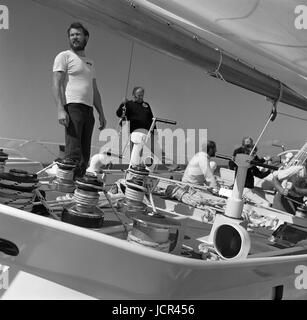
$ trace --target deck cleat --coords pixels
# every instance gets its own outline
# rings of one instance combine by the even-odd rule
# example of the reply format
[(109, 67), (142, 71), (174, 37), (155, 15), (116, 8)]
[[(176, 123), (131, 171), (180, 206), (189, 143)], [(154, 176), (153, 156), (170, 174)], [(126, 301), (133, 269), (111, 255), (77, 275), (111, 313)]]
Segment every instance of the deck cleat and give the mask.
[(73, 198), (73, 202), (64, 208), (62, 214), (62, 221), (76, 225), (89, 228), (101, 228), (103, 224), (104, 218), (104, 214), (102, 210), (98, 207), (99, 197), (99, 191), (104, 191), (104, 183), (98, 179), (95, 175), (88, 173), (82, 178), (78, 178), (76, 181), (76, 187)]
[(57, 171), (56, 178), (53, 182), (54, 186), (55, 184), (55, 189), (61, 192), (68, 193), (73, 193), (76, 187), (75, 185), (74, 178), (74, 173), (77, 167), (77, 161), (71, 159), (65, 158), (67, 159), (57, 159), (56, 163), (58, 167)]

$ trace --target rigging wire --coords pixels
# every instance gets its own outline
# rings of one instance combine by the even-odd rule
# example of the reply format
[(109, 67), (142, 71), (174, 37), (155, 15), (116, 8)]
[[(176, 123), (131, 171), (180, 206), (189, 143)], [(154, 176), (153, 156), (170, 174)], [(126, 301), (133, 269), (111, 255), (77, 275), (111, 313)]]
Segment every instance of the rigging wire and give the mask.
[[(124, 99), (127, 100), (129, 84), (130, 82), (131, 69), (133, 56), (134, 48), (134, 41), (132, 41), (130, 53), (129, 67), (128, 71), (128, 75), (126, 85), (125, 95)], [(121, 134), (122, 122), (127, 120), (126, 115), (126, 102), (125, 102), (123, 108), (123, 112), (122, 117), (119, 122), (118, 127), (118, 132), (119, 130)]]
[[(134, 53), (134, 42), (132, 39), (130, 54), (129, 67), (128, 71), (128, 75), (126, 84), (125, 97), (125, 101), (127, 100), (129, 84), (130, 82), (131, 69), (132, 65), (132, 61)], [(117, 131), (118, 131), (120, 136), (122, 135), (122, 131), (123, 121), (127, 121), (126, 112), (126, 101), (123, 107), (123, 113), (118, 125)], [(123, 155), (126, 151), (127, 148), (130, 144), (130, 138), (129, 138), (124, 147), (121, 153)]]
[(128, 74), (127, 82), (126, 84), (125, 99), (127, 98), (129, 85), (131, 72), (132, 61), (134, 52), (134, 41), (132, 41), (130, 55), (129, 67)]
[(282, 82), (278, 82), (280, 83), (280, 87), (279, 96), (275, 101), (272, 101), (272, 111), (269, 118), (266, 123), (258, 138), (253, 147), (249, 155), (251, 156), (253, 153), (259, 142), (267, 127), (269, 123), (274, 121), (276, 119), (277, 113), (277, 105), (280, 101), (282, 97), (283, 90), (283, 86)]

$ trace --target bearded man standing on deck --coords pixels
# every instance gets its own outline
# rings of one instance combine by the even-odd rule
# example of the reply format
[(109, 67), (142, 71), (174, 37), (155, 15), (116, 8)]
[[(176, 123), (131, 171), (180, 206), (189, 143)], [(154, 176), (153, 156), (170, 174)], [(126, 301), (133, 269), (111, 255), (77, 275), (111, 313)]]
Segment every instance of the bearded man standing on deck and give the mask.
[(52, 90), (58, 110), (58, 120), (61, 125), (65, 126), (65, 158), (76, 160), (79, 164), (74, 176), (84, 176), (88, 164), (91, 151), (91, 140), (95, 119), (93, 113), (93, 106), (99, 114), (100, 130), (105, 129), (106, 122), (101, 102), (101, 98), (96, 81), (93, 61), (85, 56), (85, 49), (89, 36), (89, 32), (79, 21), (71, 24), (67, 32), (69, 40), (70, 50), (60, 52), (55, 58), (53, 68), (53, 83)]

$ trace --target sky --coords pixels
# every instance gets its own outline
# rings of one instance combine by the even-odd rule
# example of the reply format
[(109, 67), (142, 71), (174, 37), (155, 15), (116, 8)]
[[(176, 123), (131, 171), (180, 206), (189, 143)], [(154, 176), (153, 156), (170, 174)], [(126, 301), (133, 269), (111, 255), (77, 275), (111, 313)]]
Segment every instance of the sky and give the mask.
[[(271, 105), (261, 96), (210, 77), (199, 68), (148, 48), (135, 42), (130, 75), (128, 74), (132, 42), (107, 29), (84, 23), (90, 31), (90, 37), (86, 51), (87, 56), (93, 59), (95, 63), (98, 87), (100, 91), (108, 127), (116, 129), (118, 122), (115, 112), (126, 93), (127, 85), (129, 99), (133, 86), (140, 85), (145, 88), (145, 100), (150, 104), (155, 116), (177, 121), (177, 128), (208, 129), (208, 139), (216, 141), (219, 153), (231, 154), (233, 149), (241, 143), (242, 137), (251, 136), (256, 140), (263, 128), (271, 112)], [(61, 51), (68, 49), (67, 28), (75, 19), (67, 14), (45, 7), (30, 0), (1, 0), (1, 4), (6, 5), (9, 9), (9, 30), (0, 30), (0, 137), (20, 139), (48, 141), (59, 143), (64, 142), (64, 128), (57, 123), (57, 111), (51, 91), (52, 68), (54, 57)], [(273, 139), (291, 149), (300, 147), (306, 139), (306, 122), (279, 115), (268, 127), (260, 142), (259, 153), (263, 154), (269, 151), (267, 147)], [(304, 112), (279, 103), (279, 111), (306, 118), (307, 116)], [(97, 112), (95, 113), (96, 123), (92, 140), (92, 144), (100, 147)], [(275, 152), (282, 151), (276, 147)]]

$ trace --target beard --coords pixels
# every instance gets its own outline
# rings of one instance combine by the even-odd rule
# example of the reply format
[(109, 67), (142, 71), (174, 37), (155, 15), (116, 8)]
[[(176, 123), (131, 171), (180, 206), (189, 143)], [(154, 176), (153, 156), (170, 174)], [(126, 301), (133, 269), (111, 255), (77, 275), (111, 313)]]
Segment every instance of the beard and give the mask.
[(75, 40), (75, 41), (70, 42), (70, 46), (73, 51), (83, 51), (85, 49), (87, 42), (85, 39), (83, 41), (79, 41), (81, 42)]

